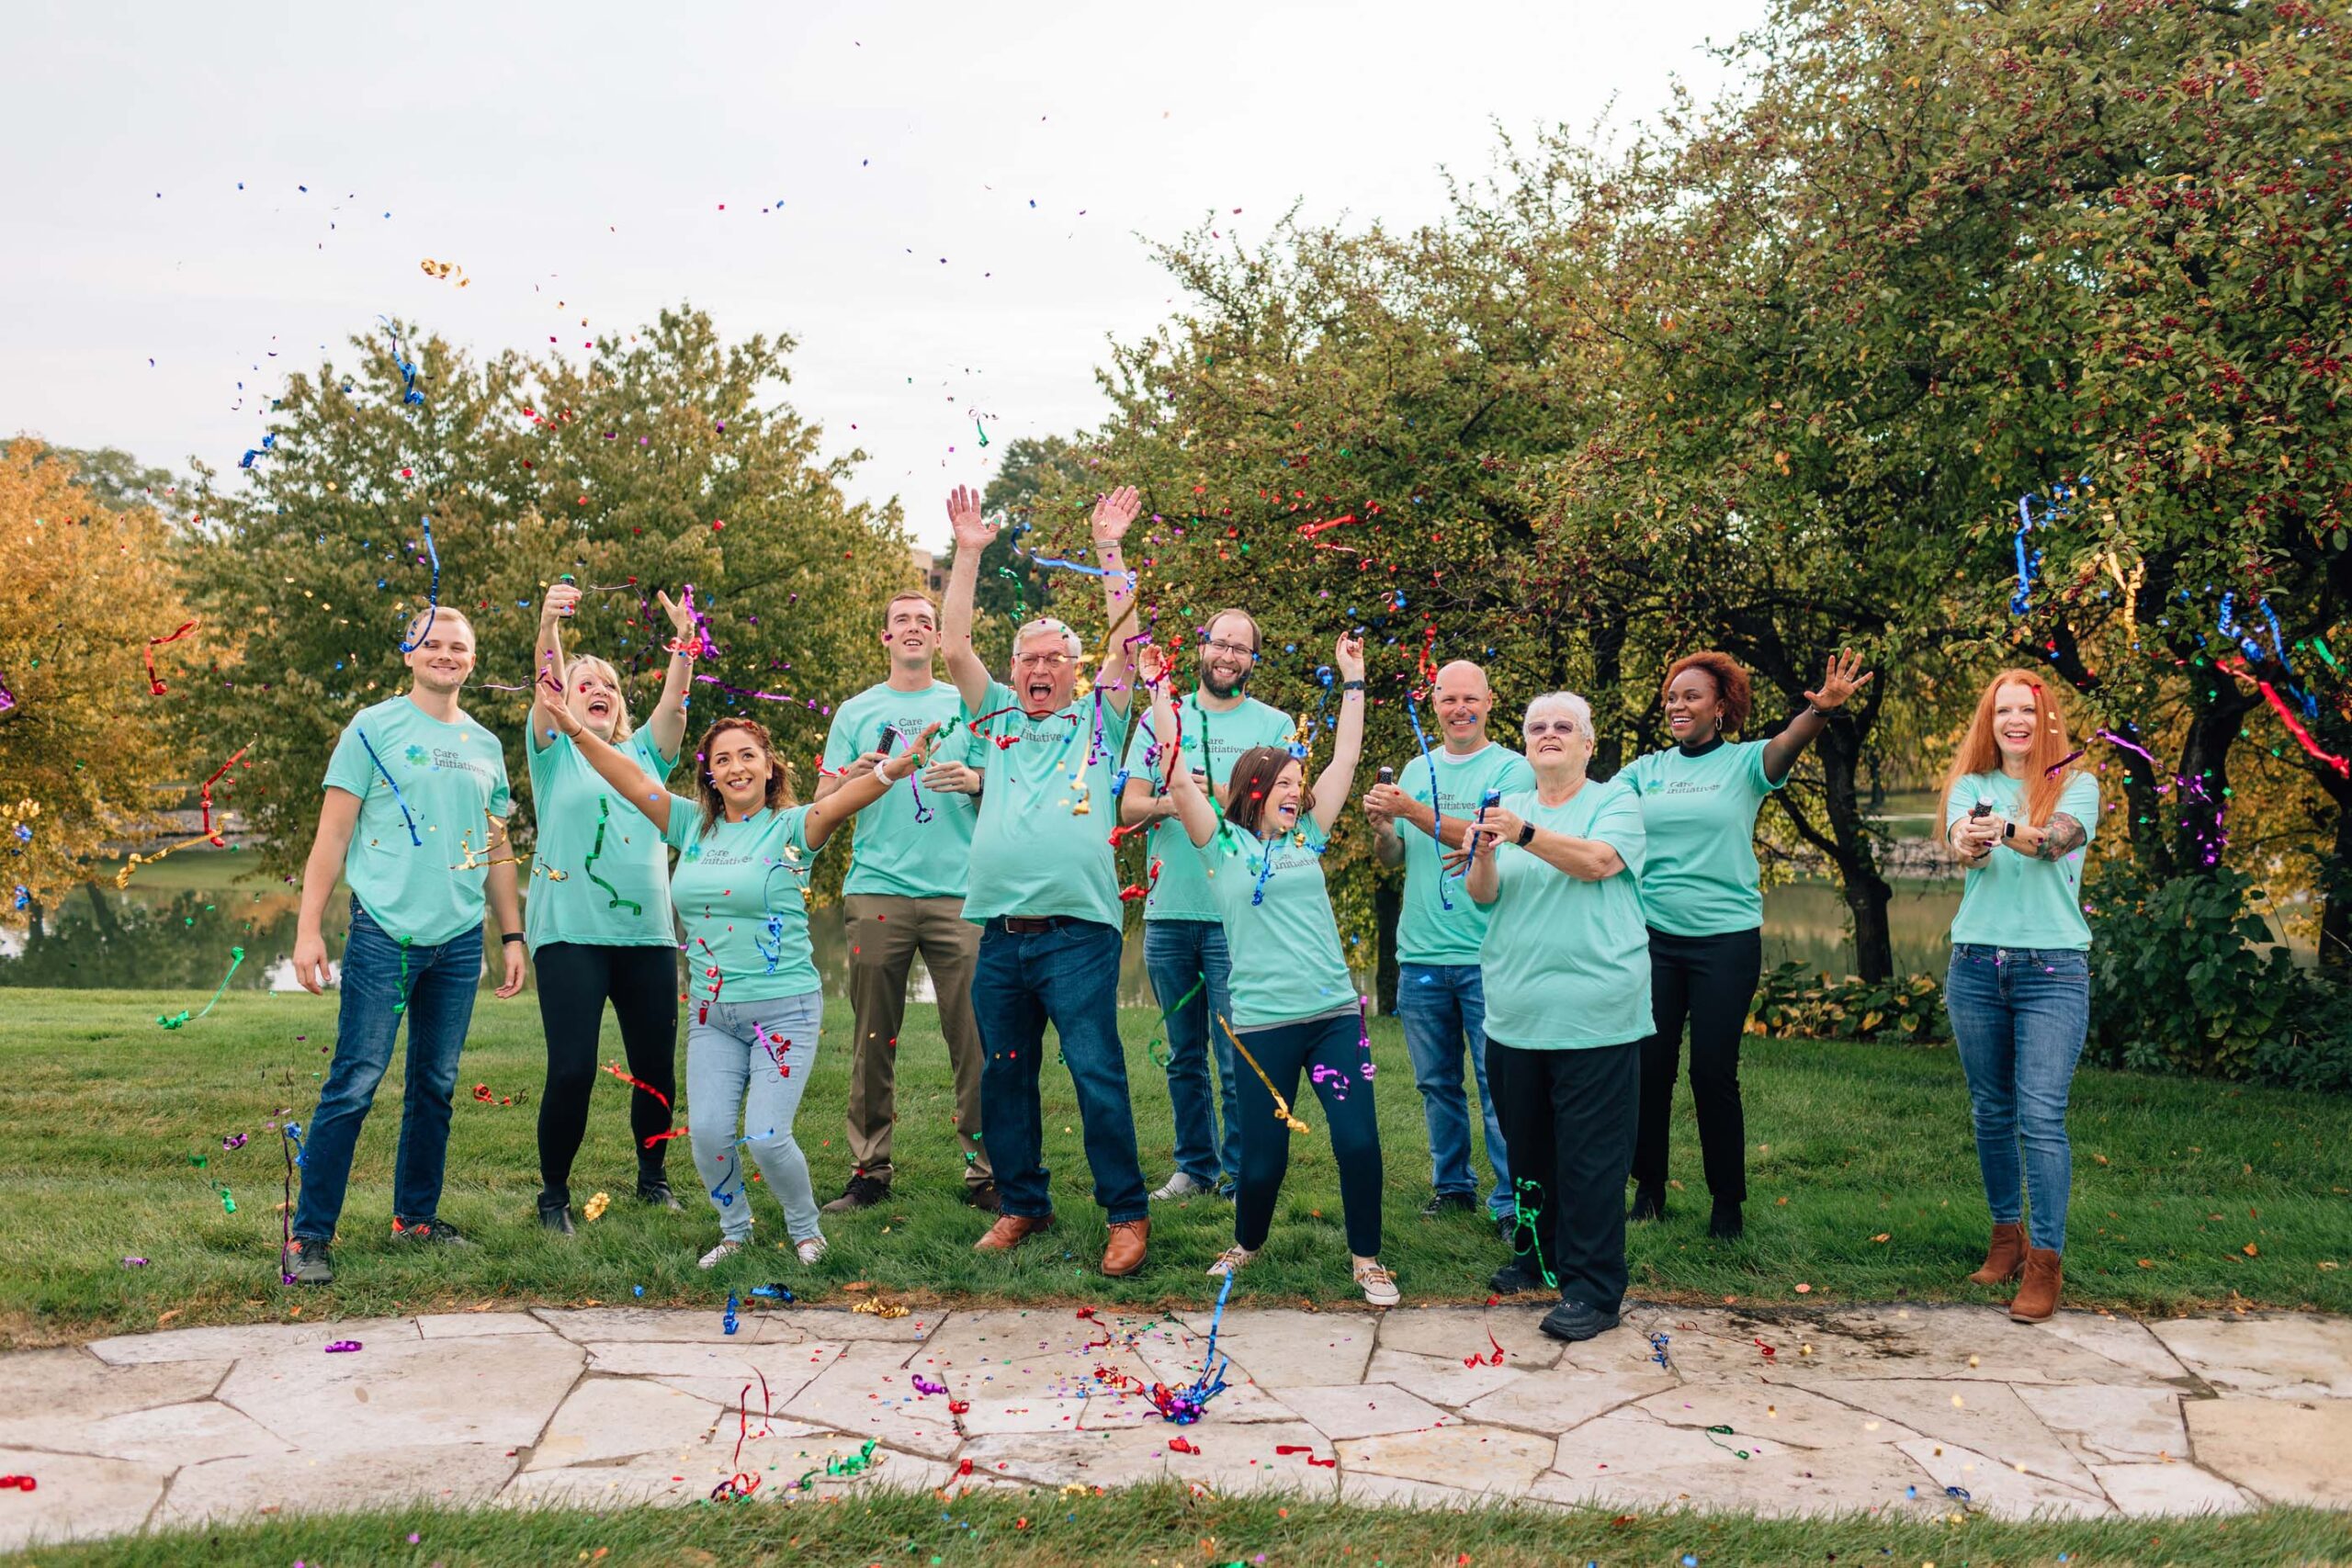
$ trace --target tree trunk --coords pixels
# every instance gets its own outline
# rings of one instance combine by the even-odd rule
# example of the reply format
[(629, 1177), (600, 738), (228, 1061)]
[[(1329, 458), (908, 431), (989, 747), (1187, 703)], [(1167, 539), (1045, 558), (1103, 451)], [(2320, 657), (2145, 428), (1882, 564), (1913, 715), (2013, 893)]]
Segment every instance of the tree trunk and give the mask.
[(103, 940), (111, 941), (120, 935), (119, 925), (116, 914), (107, 903), (96, 880), (85, 884), (94, 913), (95, 922)]
[(2262, 700), (2226, 673), (2213, 669), (2190, 670), (2192, 716), (2185, 735), (2169, 816), (2176, 864), (2184, 873), (2201, 874), (2217, 868), (2227, 846), (2228, 752), (2242, 731), (2246, 715)]
[(1374, 908), (1375, 917), (1376, 946), (1374, 998), (1379, 1014), (1392, 1017), (1396, 1012), (1398, 972), (1396, 946), (1396, 931), (1401, 914), (1401, 881), (1396, 876), (1381, 875), (1375, 883)]
[(2352, 786), (2326, 773), (2322, 780), (2336, 807), (2333, 854), (2328, 864), (2322, 867), (2317, 890), (2323, 901), (2318, 940), (2318, 964), (2341, 975), (2352, 975)]
[[(1608, 703), (1622, 722), (1623, 712), (1622, 687), (1626, 625), (1622, 615), (1604, 617), (1591, 631), (1595, 671), (1593, 697), (1597, 703)], [(1624, 763), (1625, 736), (1623, 722), (1602, 726), (1587, 770), (1596, 782), (1606, 782), (1618, 773)]]
[(1833, 720), (1816, 743), (1824, 771), (1826, 807), (1833, 839), (1827, 849), (1838, 867), (1844, 895), (1853, 923), (1858, 970), (1862, 979), (1875, 982), (1890, 977), (1894, 971), (1888, 908), (1893, 890), (1875, 865), (1875, 850), (1857, 792), (1860, 737), (1849, 723)]

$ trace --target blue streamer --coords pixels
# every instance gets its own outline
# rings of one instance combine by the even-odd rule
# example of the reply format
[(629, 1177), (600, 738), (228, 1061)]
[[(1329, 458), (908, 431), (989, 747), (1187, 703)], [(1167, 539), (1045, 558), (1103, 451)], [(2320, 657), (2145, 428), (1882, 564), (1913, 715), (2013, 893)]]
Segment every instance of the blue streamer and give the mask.
[(432, 574), (427, 621), (413, 641), (404, 640), (400, 644), (400, 651), (405, 654), (414, 651), (430, 632), (437, 616), (437, 600), (440, 568), (428, 514), (421, 517), (424, 537), (424, 547), (430, 561)]
[(2018, 586), (2011, 598), (2010, 606), (2013, 615), (2024, 615), (2029, 611), (2031, 583), (2042, 558), (2040, 550), (2028, 551), (2027, 536), (2034, 525), (2030, 511), (2031, 496), (2019, 496), (2018, 506), (2019, 520), (2014, 541)]
[[(1442, 865), (1444, 850), (1442, 835), (1442, 816), (1440, 785), (1426, 737), (1419, 718), (1417, 694), (1408, 692), (1408, 714), (1430, 776), (1433, 818), (1430, 831)], [(1441, 874), (1438, 884), (1442, 908), (1449, 913), (1454, 908), (1445, 890), (1445, 877)]]
[[(1483, 794), (1474, 824), (1482, 825), (1488, 809), (1498, 805), (1501, 795), (1499, 789), (1490, 788)], [(1466, 858), (1462, 866), (1454, 872), (1454, 875), (1466, 877), (1469, 862)]]
[(419, 367), (404, 355), (398, 329), (388, 317), (379, 317), (391, 341), (393, 356), (403, 380), (402, 405), (422, 405), (424, 401), (423, 394), (414, 389)]
[(422, 848), (422, 840), (413, 816), (398, 785), (366, 736), (364, 731), (354, 727), (365, 749), (393, 794), (401, 812), (413, 846)]

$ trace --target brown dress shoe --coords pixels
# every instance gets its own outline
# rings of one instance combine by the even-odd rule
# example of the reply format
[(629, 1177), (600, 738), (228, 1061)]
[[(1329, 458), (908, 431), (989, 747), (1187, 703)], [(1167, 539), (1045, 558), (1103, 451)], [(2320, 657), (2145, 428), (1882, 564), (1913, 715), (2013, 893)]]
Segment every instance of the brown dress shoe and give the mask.
[(2025, 1231), (2021, 1223), (1994, 1224), (1985, 1263), (1968, 1278), (1968, 1282), (1984, 1285), (1998, 1284), (2018, 1279), (2023, 1269), (2027, 1251)]
[(2030, 1248), (2025, 1261), (2022, 1282), (2008, 1310), (2013, 1320), (2030, 1323), (2043, 1322), (2054, 1314), (2063, 1285), (2061, 1252), (2050, 1249)]
[(1148, 1218), (1112, 1224), (1109, 1228), (1109, 1240), (1101, 1264), (1104, 1276), (1116, 1278), (1128, 1276), (1137, 1271), (1145, 1262), (1149, 1227)]
[(975, 1250), (1011, 1250), (1033, 1234), (1048, 1229), (1054, 1221), (1052, 1215), (1032, 1217), (1008, 1214), (1001, 1214), (989, 1230), (975, 1245)]

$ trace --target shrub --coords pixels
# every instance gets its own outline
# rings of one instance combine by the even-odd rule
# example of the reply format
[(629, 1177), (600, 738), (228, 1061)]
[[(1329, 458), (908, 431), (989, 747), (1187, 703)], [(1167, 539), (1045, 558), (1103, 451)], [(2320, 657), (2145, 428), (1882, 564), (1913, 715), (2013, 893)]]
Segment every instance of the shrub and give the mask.
[(1763, 976), (1750, 1009), (1747, 1032), (1778, 1038), (1937, 1041), (1950, 1038), (1939, 983), (1926, 974), (1870, 983), (1851, 975), (1837, 980), (1792, 961), (1776, 966)]

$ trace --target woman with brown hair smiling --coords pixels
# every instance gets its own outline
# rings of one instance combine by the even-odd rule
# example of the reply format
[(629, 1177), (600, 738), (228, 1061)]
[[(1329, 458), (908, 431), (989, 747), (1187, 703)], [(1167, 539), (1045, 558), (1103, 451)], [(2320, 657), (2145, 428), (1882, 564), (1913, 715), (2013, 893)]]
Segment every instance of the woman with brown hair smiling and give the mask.
[(722, 1238), (699, 1261), (709, 1269), (748, 1244), (752, 1227), (748, 1185), (735, 1149), (743, 1145), (784, 1208), (790, 1238), (802, 1263), (813, 1265), (827, 1249), (806, 1159), (791, 1125), (817, 1052), (823, 998), (808, 937), (805, 881), (809, 861), (842, 824), (921, 766), (936, 727), (874, 769), (861, 771), (815, 806), (795, 806), (788, 771), (763, 726), (749, 718), (724, 717), (707, 728), (698, 745), (698, 789), (692, 799), (670, 793), (629, 755), (601, 739), (567, 706), (557, 706), (554, 720), (599, 774), (679, 852), (669, 891), (685, 931), (688, 963), (698, 982), (687, 1039), (688, 1127), (693, 1156), (722, 1225)]

